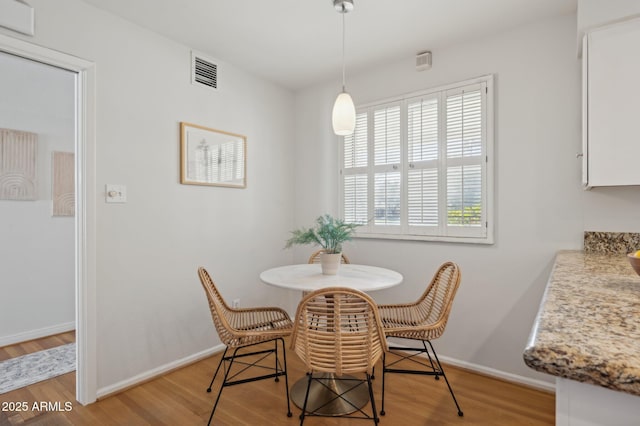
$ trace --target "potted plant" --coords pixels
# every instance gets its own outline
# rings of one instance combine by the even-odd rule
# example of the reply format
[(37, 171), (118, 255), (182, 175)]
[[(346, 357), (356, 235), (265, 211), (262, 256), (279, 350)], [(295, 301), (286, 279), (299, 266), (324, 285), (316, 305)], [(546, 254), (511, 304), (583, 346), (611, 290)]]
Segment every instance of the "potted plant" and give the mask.
[(337, 219), (328, 214), (326, 214), (317, 218), (313, 227), (307, 228), (302, 228), (292, 231), (292, 236), (286, 243), (285, 249), (295, 245), (304, 245), (311, 244), (320, 246), (325, 251), (321, 255), (321, 264), (324, 275), (335, 275), (340, 264), (343, 243), (351, 240), (356, 228), (360, 225), (351, 223), (347, 223), (340, 219)]

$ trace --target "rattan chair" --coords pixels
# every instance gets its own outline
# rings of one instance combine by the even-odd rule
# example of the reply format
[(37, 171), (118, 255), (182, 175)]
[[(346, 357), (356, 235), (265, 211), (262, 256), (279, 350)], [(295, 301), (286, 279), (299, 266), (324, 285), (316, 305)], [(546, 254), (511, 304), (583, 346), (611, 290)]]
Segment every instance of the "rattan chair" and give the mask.
[[(228, 386), (272, 378), (277, 382), (280, 376), (284, 376), (287, 405), (287, 416), (291, 417), (288, 379), (286, 367), (286, 355), (284, 337), (291, 334), (293, 324), (289, 316), (284, 310), (274, 307), (264, 307), (237, 309), (229, 307), (225, 302), (207, 271), (200, 266), (198, 274), (207, 296), (214, 325), (221, 340), (227, 346), (217, 367), (207, 391), (211, 392), (212, 386), (221, 366), (225, 364), (223, 381), (211, 412), (208, 424), (210, 424), (224, 388)], [(252, 346), (267, 342), (274, 342), (273, 348), (255, 348), (249, 351), (243, 350)], [(262, 373), (248, 377), (246, 371), (253, 366)], [(265, 365), (271, 354), (274, 354), (275, 364)], [(279, 358), (278, 341), (281, 345), (282, 355), (282, 363)], [(232, 371), (235, 362), (239, 367)], [(231, 349), (233, 354), (226, 355)], [(272, 371), (266, 375), (264, 371)]]
[(444, 378), (457, 409), (459, 416), (464, 416), (431, 342), (443, 334), (461, 278), (459, 268), (454, 262), (447, 262), (440, 266), (423, 295), (415, 302), (406, 304), (380, 305), (378, 307), (385, 334), (389, 337), (421, 341), (422, 348), (401, 347), (389, 346), (389, 352), (400, 357), (390, 363), (386, 353), (383, 358), (382, 399), (381, 415), (385, 414), (384, 408), (385, 388), (385, 374), (390, 373), (419, 374), (434, 376), (437, 381), (441, 375)]
[[(298, 306), (295, 318), (291, 346), (304, 363), (307, 370), (307, 387), (299, 423), (302, 425), (306, 416), (326, 416), (319, 407), (313, 411), (307, 411), (309, 399), (309, 391), (312, 381), (316, 381), (333, 390), (336, 381), (349, 381), (348, 390), (343, 393), (336, 393), (334, 399), (351, 405), (352, 409), (344, 417), (371, 419), (377, 424), (379, 420), (376, 409), (371, 382), (371, 374), (374, 366), (387, 348), (386, 342), (375, 302), (367, 295), (357, 290), (339, 287), (333, 287), (315, 291), (304, 297)], [(368, 384), (368, 392), (372, 410), (370, 415), (363, 410), (367, 402), (359, 406), (353, 405), (344, 394), (362, 385)], [(364, 379), (349, 375), (364, 373)]]
[[(327, 251), (324, 249), (320, 249), (315, 252), (309, 257), (308, 262), (310, 264), (316, 264), (320, 263), (320, 254), (321, 254)], [(339, 263), (345, 264), (349, 264), (350, 262), (347, 256), (343, 253), (342, 252), (341, 258), (341, 262)]]

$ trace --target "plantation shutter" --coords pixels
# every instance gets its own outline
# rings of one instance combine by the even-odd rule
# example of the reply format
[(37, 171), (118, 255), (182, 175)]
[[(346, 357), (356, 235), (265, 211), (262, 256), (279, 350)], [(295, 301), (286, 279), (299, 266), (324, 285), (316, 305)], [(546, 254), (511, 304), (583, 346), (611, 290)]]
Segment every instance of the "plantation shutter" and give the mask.
[(373, 125), (374, 169), (374, 225), (400, 225), (401, 177), (400, 167), (401, 157), (401, 112), (399, 103), (382, 107), (374, 110), (373, 115), (374, 121)]
[(485, 157), (483, 147), (483, 97), (485, 90), (483, 83), (458, 89), (448, 91), (446, 95), (445, 118), (446, 146), (446, 223), (449, 235), (455, 235), (459, 233), (455, 228), (477, 228), (482, 235), (486, 232), (485, 221), (483, 171), (485, 164)]
[(344, 149), (343, 156), (344, 160), (342, 172), (343, 176), (343, 212), (345, 222), (363, 224), (367, 223), (368, 213), (368, 176), (367, 172), (368, 160), (368, 140), (367, 136), (368, 126), (367, 113), (358, 113), (356, 117), (356, 126), (354, 131), (351, 135), (344, 137)]
[(491, 202), (492, 198), (492, 179), (491, 164), (493, 128), (492, 118), (493, 80), (492, 75), (474, 79), (373, 104), (357, 109), (356, 128), (352, 135), (344, 137), (341, 153), (341, 200), (343, 216), (346, 222), (362, 224), (357, 234), (364, 237), (485, 243), (493, 243)]
[(439, 226), (439, 178), (438, 174), (439, 158), (439, 96), (433, 96), (408, 100), (407, 126), (408, 160), (409, 168), (407, 174), (407, 222), (409, 227), (421, 227), (423, 232), (427, 232), (427, 228), (433, 228)]

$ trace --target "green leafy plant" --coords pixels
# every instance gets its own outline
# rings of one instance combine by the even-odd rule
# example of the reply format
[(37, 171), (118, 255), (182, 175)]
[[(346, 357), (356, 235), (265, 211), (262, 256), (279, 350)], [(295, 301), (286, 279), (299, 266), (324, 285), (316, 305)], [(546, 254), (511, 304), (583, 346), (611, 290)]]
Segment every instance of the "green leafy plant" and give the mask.
[(285, 248), (289, 248), (294, 245), (304, 245), (313, 244), (318, 245), (325, 249), (326, 253), (333, 254), (342, 252), (342, 243), (351, 240), (356, 228), (360, 225), (351, 223), (345, 223), (343, 220), (334, 218), (330, 214), (326, 214), (317, 218), (313, 227), (309, 228), (302, 228), (292, 231), (292, 237), (286, 243)]

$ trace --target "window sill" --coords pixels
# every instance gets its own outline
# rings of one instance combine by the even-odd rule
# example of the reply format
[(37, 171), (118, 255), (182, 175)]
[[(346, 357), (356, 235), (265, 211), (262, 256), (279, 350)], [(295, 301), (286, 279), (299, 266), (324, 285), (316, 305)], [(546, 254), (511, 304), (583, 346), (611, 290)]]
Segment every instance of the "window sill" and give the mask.
[(490, 245), (494, 244), (493, 238), (492, 236), (482, 237), (462, 237), (440, 236), (419, 235), (409, 234), (404, 235), (398, 234), (368, 233), (357, 233), (353, 238), (372, 239), (408, 240), (411, 241), (440, 242)]

